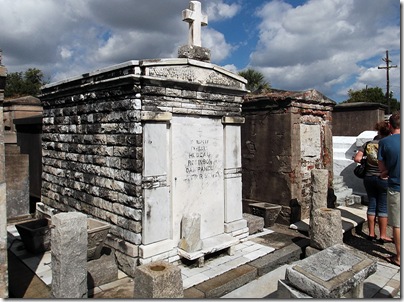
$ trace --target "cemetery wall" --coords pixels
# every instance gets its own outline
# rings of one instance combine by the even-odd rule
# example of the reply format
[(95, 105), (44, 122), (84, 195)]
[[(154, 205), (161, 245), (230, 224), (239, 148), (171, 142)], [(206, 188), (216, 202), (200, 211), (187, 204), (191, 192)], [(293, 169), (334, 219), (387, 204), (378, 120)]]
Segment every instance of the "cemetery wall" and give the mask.
[[(186, 59), (158, 60), (132, 61), (60, 82), (47, 85), (42, 89), (43, 118), (42, 151), (43, 158), (42, 187), (42, 202), (46, 213), (73, 211), (79, 211), (112, 224), (107, 243), (116, 250), (118, 262), (126, 267), (126, 272), (132, 274), (140, 253), (139, 247), (142, 243), (142, 233), (145, 227), (144, 221), (149, 219), (151, 209), (145, 209), (145, 190), (149, 189), (168, 188), (170, 180), (163, 176), (158, 179), (144, 177), (144, 127), (146, 123), (166, 124), (170, 127), (169, 120), (174, 116), (184, 116), (207, 117), (221, 121), (224, 115), (241, 116), (241, 97), (245, 92), (243, 79), (213, 65)], [(163, 150), (156, 150), (157, 154), (162, 157), (166, 156)], [(153, 220), (162, 223), (161, 217), (157, 215)], [(156, 230), (161, 234), (162, 227), (155, 226)], [(163, 202), (169, 204), (169, 194)]]
[(332, 183), (332, 133), (331, 128), (332, 108), (335, 103), (316, 91), (299, 92), (273, 91), (264, 95), (248, 96), (243, 106), (243, 115), (246, 121), (242, 128), (242, 156), (243, 178), (243, 210), (249, 213), (249, 204), (255, 202), (267, 202), (281, 205), (282, 209), (276, 223), (289, 224), (308, 217), (310, 204), (311, 169), (326, 169), (330, 171), (329, 185)]
[(377, 103), (372, 103), (361, 102), (357, 103), (338, 104), (334, 107), (333, 114), (333, 136), (357, 136), (364, 131), (373, 130), (376, 123), (384, 120), (387, 106)]

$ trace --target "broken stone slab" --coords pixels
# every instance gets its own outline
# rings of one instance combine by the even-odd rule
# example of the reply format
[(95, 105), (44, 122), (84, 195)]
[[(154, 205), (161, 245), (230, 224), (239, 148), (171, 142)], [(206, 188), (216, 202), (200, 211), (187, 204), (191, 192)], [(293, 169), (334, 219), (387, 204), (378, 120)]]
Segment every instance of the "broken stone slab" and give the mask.
[(363, 281), (376, 272), (377, 262), (357, 250), (350, 248), (343, 244), (338, 244), (321, 251), (309, 257), (299, 261), (287, 267), (285, 274), (285, 279), (295, 288), (314, 298), (339, 298), (347, 296), (357, 298), (363, 298)]
[(201, 225), (201, 215), (197, 213), (191, 213), (183, 216), (181, 223), (181, 232), (182, 236), (178, 245), (178, 247), (182, 249), (187, 252), (194, 252), (198, 251), (202, 249), (202, 243), (200, 231)]
[(134, 284), (134, 298), (146, 299), (151, 298), (158, 298), (162, 299), (171, 298), (183, 298), (184, 294), (182, 280), (181, 270), (179, 267), (164, 261), (158, 261), (139, 266), (135, 269)]

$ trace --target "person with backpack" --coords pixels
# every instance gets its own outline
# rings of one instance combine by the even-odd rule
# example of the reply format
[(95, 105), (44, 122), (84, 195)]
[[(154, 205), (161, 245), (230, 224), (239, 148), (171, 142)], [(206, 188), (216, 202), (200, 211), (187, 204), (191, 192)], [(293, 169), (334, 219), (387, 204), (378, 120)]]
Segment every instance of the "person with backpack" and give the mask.
[[(388, 123), (385, 120), (376, 124), (374, 129), (378, 131), (378, 135), (371, 141), (366, 142), (363, 146), (360, 147), (354, 158), (355, 162), (360, 163), (365, 154), (366, 158), (366, 173), (363, 180), (368, 199), (367, 217), (369, 233), (367, 237), (368, 240), (382, 244), (393, 242), (393, 240), (387, 236), (388, 215), (387, 208), (387, 188), (388, 184), (386, 179), (380, 178), (381, 172), (378, 166), (378, 152), (379, 142), (381, 139), (390, 135), (390, 131)], [(378, 240), (375, 233), (376, 217), (379, 228), (380, 237)]]

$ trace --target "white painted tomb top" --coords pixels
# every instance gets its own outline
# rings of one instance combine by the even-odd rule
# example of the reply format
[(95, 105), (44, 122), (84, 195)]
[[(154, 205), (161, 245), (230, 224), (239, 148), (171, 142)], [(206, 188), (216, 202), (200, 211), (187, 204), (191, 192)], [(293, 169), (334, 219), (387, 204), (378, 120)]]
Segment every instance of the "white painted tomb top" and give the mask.
[(201, 3), (198, 1), (190, 1), (189, 9), (182, 10), (183, 21), (189, 22), (189, 34), (188, 45), (201, 46), (201, 27), (208, 25), (208, 19), (207, 15), (203, 15), (201, 9)]

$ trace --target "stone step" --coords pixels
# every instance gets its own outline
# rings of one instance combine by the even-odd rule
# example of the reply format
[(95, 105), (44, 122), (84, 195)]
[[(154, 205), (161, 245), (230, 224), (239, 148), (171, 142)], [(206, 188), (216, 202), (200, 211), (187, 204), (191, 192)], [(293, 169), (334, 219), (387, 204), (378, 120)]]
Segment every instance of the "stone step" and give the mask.
[(257, 276), (257, 270), (255, 267), (248, 265), (242, 265), (232, 270), (228, 271), (223, 274), (196, 285), (190, 289), (184, 290), (184, 298), (188, 299), (195, 298), (218, 298), (234, 290), (235, 289), (248, 283), (255, 279)]
[(333, 187), (335, 191), (337, 187), (345, 184), (343, 176), (334, 175), (333, 182)]
[(348, 194), (352, 194), (353, 189), (349, 188), (345, 183), (340, 183), (342, 184), (338, 184), (335, 186), (334, 184), (334, 192), (338, 192), (339, 193), (344, 192), (350, 190), (350, 193)]
[(184, 298), (187, 299), (219, 298), (252, 281), (262, 276), (287, 263), (291, 263), (295, 261), (300, 260), (306, 247), (310, 244), (310, 240), (305, 238), (300, 238), (299, 240), (283, 248), (275, 250), (274, 252), (263, 256), (259, 258), (225, 273), (210, 279), (184, 290)]
[(349, 188), (343, 180), (338, 180), (335, 182), (334, 180), (333, 185), (334, 191), (338, 192), (343, 191), (349, 189)]
[(346, 188), (348, 189), (344, 190), (343, 190), (335, 192), (333, 193), (336, 195), (337, 199), (344, 198), (351, 196), (353, 192), (353, 189), (351, 189), (347, 187)]
[(362, 197), (358, 195), (353, 194), (348, 196), (337, 198), (336, 204), (337, 208), (338, 206), (355, 207), (362, 206)]

